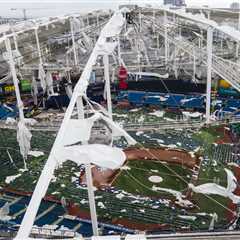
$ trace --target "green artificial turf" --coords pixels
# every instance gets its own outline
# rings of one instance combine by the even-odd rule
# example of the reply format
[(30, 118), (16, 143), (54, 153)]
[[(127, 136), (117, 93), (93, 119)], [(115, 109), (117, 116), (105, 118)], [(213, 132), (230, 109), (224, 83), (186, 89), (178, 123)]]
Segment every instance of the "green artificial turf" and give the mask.
[[(131, 168), (130, 170), (123, 170), (114, 183), (115, 186), (128, 192), (145, 196), (165, 196), (170, 194), (163, 192), (158, 192), (151, 190), (152, 186), (154, 185), (158, 187), (171, 189), (178, 191), (182, 191), (186, 189), (190, 179), (191, 175), (191, 171), (184, 166), (176, 165), (172, 164), (170, 165), (166, 163), (161, 163), (154, 161), (148, 161), (136, 160), (134, 161), (129, 161), (127, 166)], [(159, 176), (163, 178), (163, 181), (160, 183), (152, 183), (147, 179), (151, 176)], [(159, 172), (151, 171), (153, 170), (157, 170)]]

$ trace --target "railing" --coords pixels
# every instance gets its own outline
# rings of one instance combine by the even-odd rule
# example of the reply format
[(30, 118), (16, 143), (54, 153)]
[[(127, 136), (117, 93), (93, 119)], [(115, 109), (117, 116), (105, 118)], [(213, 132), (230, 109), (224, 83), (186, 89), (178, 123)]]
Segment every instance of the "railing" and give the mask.
[[(213, 54), (212, 68), (214, 72), (215, 72), (227, 81), (235, 88), (240, 91), (240, 73), (238, 70), (238, 66), (230, 61), (224, 59)], [(196, 46), (186, 39), (182, 37), (176, 37), (175, 34), (176, 26), (171, 26), (170, 30), (167, 33), (168, 40), (183, 50), (191, 55), (201, 59), (203, 60), (203, 62), (207, 63), (207, 51)], [(156, 24), (153, 18), (149, 17), (143, 17), (143, 20), (148, 21), (155, 25), (159, 32), (163, 37), (165, 36), (165, 32), (164, 25), (160, 25)]]
[[(206, 123), (204, 119), (200, 120), (174, 120), (174, 119), (170, 121), (164, 120), (157, 122), (152, 123), (148, 122), (143, 123), (133, 122), (126, 123), (122, 125), (123, 128), (128, 131), (132, 131), (144, 129), (145, 130), (160, 129), (193, 128), (199, 128), (205, 125)], [(56, 132), (60, 128), (61, 122), (62, 121), (46, 121), (45, 123), (41, 122), (29, 127), (31, 131), (41, 131)], [(240, 123), (240, 117), (234, 116), (228, 116), (223, 118), (214, 120), (209, 124), (213, 126), (225, 124), (237, 123)], [(8, 124), (7, 125), (5, 121), (0, 120), (0, 128), (5, 129), (10, 129), (15, 130), (17, 129), (17, 125), (16, 123), (12, 124)], [(101, 126), (103, 125), (95, 125), (92, 130), (106, 130)]]
[[(47, 228), (33, 227), (31, 231), (31, 237), (33, 238), (37, 238), (41, 237), (42, 239), (52, 237), (59, 239), (65, 239), (72, 238), (76, 237), (76, 232), (69, 230), (56, 230)], [(2, 237), (8, 239), (14, 239), (17, 233), (18, 229), (19, 228), (14, 229), (10, 229), (10, 231), (6, 226), (6, 230), (0, 230), (0, 237)]]

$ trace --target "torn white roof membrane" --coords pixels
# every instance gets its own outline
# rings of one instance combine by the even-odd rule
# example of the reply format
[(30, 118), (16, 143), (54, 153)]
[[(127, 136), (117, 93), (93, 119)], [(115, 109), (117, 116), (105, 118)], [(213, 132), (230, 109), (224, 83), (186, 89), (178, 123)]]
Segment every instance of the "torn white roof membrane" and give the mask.
[(45, 71), (42, 64), (40, 62), (38, 72), (38, 77), (40, 80), (41, 86), (43, 90), (43, 92), (45, 92), (47, 87), (46, 80), (46, 76)]
[(173, 10), (165, 7), (161, 7), (162, 10), (170, 13), (175, 14), (182, 17), (192, 21), (198, 23), (208, 26), (210, 26), (223, 33), (227, 35), (233, 39), (237, 41), (240, 41), (240, 31), (239, 31), (232, 27), (228, 26), (221, 26), (216, 22), (207, 18), (202, 14), (193, 14), (189, 12), (185, 12), (187, 11), (184, 8), (182, 9)]
[(25, 125), (24, 121), (20, 120), (18, 123), (17, 134), (17, 140), (19, 144), (21, 155), (26, 159), (31, 147), (31, 145), (30, 144), (32, 135), (28, 128)]
[(62, 143), (64, 146), (71, 145), (78, 142), (87, 142), (90, 138), (91, 130), (95, 121), (96, 121), (96, 117), (95, 115), (91, 117), (86, 119), (70, 119), (68, 123), (67, 128), (68, 129), (65, 133)]
[(101, 144), (92, 144), (88, 145), (77, 145), (73, 146), (65, 147), (61, 150), (60, 149), (55, 157), (59, 160), (57, 161), (63, 162), (69, 160), (73, 161), (79, 165), (85, 163), (89, 163), (89, 162), (101, 167), (111, 169), (117, 169), (121, 167), (124, 163), (126, 159), (126, 155), (125, 154), (121, 149)]
[(115, 49), (112, 47), (116, 46), (114, 41), (108, 41), (107, 37), (108, 38), (112, 38), (118, 36), (121, 31), (124, 24), (125, 20), (121, 12), (116, 12), (102, 30), (98, 40), (86, 65), (85, 66), (84, 70), (76, 86), (75, 85), (75, 90), (72, 97), (73, 97), (74, 101), (76, 101), (77, 97), (85, 94), (88, 85), (88, 81), (90, 77), (91, 71), (92, 73), (92, 68), (95, 64), (98, 56), (103, 54), (104, 53), (110, 54), (110, 51), (112, 51)]
[(233, 175), (232, 171), (228, 170), (229, 169), (224, 169), (227, 174), (227, 182), (228, 180), (227, 188), (226, 188), (215, 183), (208, 183), (200, 185), (195, 187), (193, 184), (189, 184), (189, 188), (191, 188), (194, 192), (199, 193), (210, 195), (212, 194), (230, 198), (235, 204), (240, 203), (240, 196), (238, 196), (233, 193), (236, 188), (237, 181), (235, 176)]

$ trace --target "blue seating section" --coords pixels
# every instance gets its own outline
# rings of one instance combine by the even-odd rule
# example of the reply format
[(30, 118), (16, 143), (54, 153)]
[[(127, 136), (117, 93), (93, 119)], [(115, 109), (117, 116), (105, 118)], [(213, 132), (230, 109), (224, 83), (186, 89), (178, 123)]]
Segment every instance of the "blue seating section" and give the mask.
[[(191, 95), (171, 94), (167, 94), (154, 92), (132, 91), (121, 91), (116, 99), (120, 101), (123, 100), (128, 100), (130, 104), (139, 105), (156, 105), (164, 107), (173, 108), (190, 109), (194, 109), (201, 110), (205, 109), (206, 101), (204, 95)], [(214, 106), (215, 115), (219, 118), (223, 118), (225, 114), (231, 114), (237, 117), (240, 117), (240, 99), (232, 99), (216, 98), (217, 102)], [(214, 101), (211, 102), (214, 103)]]
[(0, 199), (0, 208), (4, 206), (4, 204), (8, 201), (6, 201), (2, 199)]
[(218, 106), (214, 109), (218, 111), (215, 112), (215, 116), (219, 118), (223, 118), (226, 115), (232, 115), (236, 117), (240, 117), (240, 99), (225, 99), (227, 100), (222, 100), (222, 107), (221, 107)]
[(151, 105), (157, 105), (167, 107), (171, 107), (175, 108), (177, 107), (190, 108), (203, 109), (205, 106), (205, 100), (204, 96), (200, 95), (190, 95), (172, 94), (168, 94), (152, 92), (129, 91), (123, 91), (121, 92), (120, 92), (117, 99), (120, 100), (128, 100), (131, 104), (142, 105), (148, 104)]
[[(54, 203), (42, 200), (41, 204), (38, 211), (37, 216), (42, 213), (54, 204), (55, 205), (53, 209), (35, 221), (34, 224), (36, 226), (41, 227), (45, 225), (50, 225), (52, 224), (66, 213), (63, 207), (59, 204)], [(63, 226), (67, 228), (71, 231), (77, 226), (79, 225), (77, 232), (81, 234), (86, 237), (92, 236), (92, 227), (90, 223), (86, 219), (86, 221), (78, 219), (72, 219), (74, 220), (63, 218), (58, 224), (58, 230)], [(17, 195), (13, 194), (9, 194), (5, 193), (5, 198), (10, 200), (0, 199), (0, 208), (7, 202), (11, 203), (12, 200), (13, 202), (16, 198), (20, 199), (15, 203), (10, 206), (10, 212), (9, 216), (13, 215), (26, 208), (30, 201), (30, 197), (21, 197)], [(18, 230), (16, 224), (21, 224), (25, 212), (22, 212), (17, 218), (7, 222), (0, 223), (0, 228), (7, 230), (13, 229), (14, 231)], [(103, 228), (103, 233), (109, 233), (109, 231), (113, 233), (122, 232), (114, 227), (112, 229), (110, 225)], [(81, 223), (81, 225), (78, 224)]]
[[(34, 224), (38, 226), (42, 226), (47, 224), (48, 225), (52, 224), (54, 222), (60, 218), (58, 217), (64, 215), (65, 212), (63, 208), (59, 205), (58, 205), (53, 208), (55, 209), (53, 209), (42, 217), (37, 220)], [(48, 207), (47, 206), (45, 210), (41, 210), (41, 212), (45, 211)]]
[(78, 225), (79, 223), (79, 221), (78, 220), (64, 219), (58, 224), (60, 225), (69, 228), (67, 229), (72, 229)]
[(76, 231), (79, 233), (85, 233), (84, 235), (85, 237), (89, 237), (93, 235), (92, 231), (92, 227), (91, 224), (87, 223), (83, 223), (79, 229)]
[(0, 119), (4, 120), (8, 118), (8, 117), (15, 118), (17, 117), (18, 113), (17, 107), (14, 105), (0, 105)]
[(9, 215), (13, 215), (17, 213), (23, 209), (24, 207), (25, 209), (25, 206), (21, 204), (16, 203), (10, 206), (10, 210)]

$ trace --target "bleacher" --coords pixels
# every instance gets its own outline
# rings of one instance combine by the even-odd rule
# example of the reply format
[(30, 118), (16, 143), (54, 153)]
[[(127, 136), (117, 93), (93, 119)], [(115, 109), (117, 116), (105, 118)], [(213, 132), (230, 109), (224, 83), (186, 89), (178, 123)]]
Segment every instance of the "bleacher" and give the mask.
[(239, 159), (240, 161), (240, 157), (235, 154), (234, 155), (235, 150), (235, 146), (230, 144), (219, 144), (217, 145), (211, 145), (207, 150), (205, 154), (207, 155), (209, 159), (215, 160), (217, 163), (224, 164), (232, 162), (238, 162)]
[(194, 95), (172, 94), (168, 94), (152, 92), (130, 91), (121, 91), (117, 97), (118, 101), (127, 100), (132, 104), (137, 105), (156, 105), (164, 107), (175, 108), (180, 107), (178, 108), (182, 108), (199, 109), (200, 110), (204, 108), (204, 96), (202, 95)]
[(0, 119), (5, 120), (9, 117), (10, 118), (16, 118), (18, 114), (18, 108), (14, 105), (10, 104), (12, 105), (1, 104), (0, 107)]
[[(83, 221), (77, 218), (69, 218), (64, 209), (60, 204), (50, 202), (42, 200), (34, 224), (35, 227), (39, 227), (45, 229), (47, 225), (57, 225), (55, 231), (60, 231), (63, 229), (76, 232), (85, 236), (88, 237), (92, 235), (92, 228), (91, 223), (87, 221)], [(0, 223), (0, 227), (6, 229), (10, 227), (17, 229), (22, 220), (27, 206), (30, 200), (30, 197), (20, 197), (12, 193), (5, 193), (0, 196), (0, 207), (3, 207), (5, 203), (9, 203), (10, 207), (10, 211), (8, 215), (13, 218), (8, 222)], [(114, 233), (119, 233), (124, 232), (117, 229), (113, 228), (109, 225), (105, 227), (101, 224), (103, 233), (109, 234), (109, 232)], [(15, 214), (18, 217), (14, 218)]]

